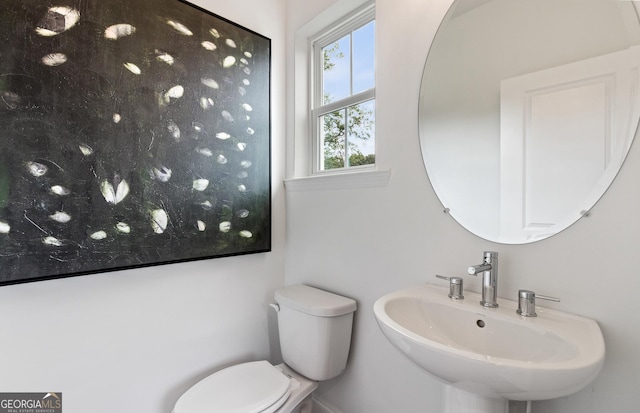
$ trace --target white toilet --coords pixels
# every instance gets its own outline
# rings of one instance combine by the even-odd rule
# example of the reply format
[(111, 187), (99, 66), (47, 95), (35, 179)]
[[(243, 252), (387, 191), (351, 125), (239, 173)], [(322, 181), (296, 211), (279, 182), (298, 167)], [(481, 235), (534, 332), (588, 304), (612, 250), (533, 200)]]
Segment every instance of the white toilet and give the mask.
[(274, 307), (278, 313), (278, 325), (282, 356), (285, 363), (274, 366), (265, 360), (238, 364), (219, 371), (198, 382), (180, 397), (172, 413), (312, 413), (311, 393), (317, 388), (318, 381), (328, 380), (339, 375), (345, 370), (351, 341), (351, 334), (356, 302), (351, 299), (304, 285), (293, 285), (276, 290)]

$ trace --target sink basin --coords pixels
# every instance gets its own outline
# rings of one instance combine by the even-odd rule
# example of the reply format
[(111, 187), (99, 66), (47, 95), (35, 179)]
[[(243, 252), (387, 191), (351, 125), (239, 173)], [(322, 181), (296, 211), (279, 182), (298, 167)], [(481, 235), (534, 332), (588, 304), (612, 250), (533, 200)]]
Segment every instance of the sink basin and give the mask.
[(539, 400), (557, 398), (577, 392), (586, 386), (597, 376), (604, 362), (605, 348), (603, 337), (599, 327), (593, 320), (541, 307), (537, 309), (538, 317), (522, 317), (516, 313), (517, 302), (499, 299), (500, 308), (484, 308), (479, 303), (481, 299), (479, 294), (465, 292), (465, 300), (453, 300), (448, 297), (448, 289), (430, 285), (422, 285), (390, 293), (377, 300), (374, 305), (374, 312), (381, 330), (390, 342), (416, 364), (446, 383), (475, 394), (514, 400)]

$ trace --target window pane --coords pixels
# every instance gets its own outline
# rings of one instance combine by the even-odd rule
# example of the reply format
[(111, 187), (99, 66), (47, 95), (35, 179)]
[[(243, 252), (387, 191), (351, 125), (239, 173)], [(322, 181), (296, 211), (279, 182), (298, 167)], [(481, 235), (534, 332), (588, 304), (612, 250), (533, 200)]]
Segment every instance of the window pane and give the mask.
[(375, 20), (369, 23), (353, 32), (353, 93), (355, 94), (373, 88), (375, 84), (375, 30)]
[[(375, 131), (374, 127), (375, 111), (375, 101), (371, 100), (360, 104), (351, 106), (346, 109), (330, 113), (320, 118), (323, 157), (321, 164), (323, 170), (327, 170), (352, 166), (375, 164)], [(345, 165), (346, 156), (350, 161)]]
[(327, 104), (346, 97), (350, 96), (351, 85), (350, 84), (350, 73), (351, 69), (350, 64), (350, 35), (348, 35), (322, 49), (323, 57), (323, 104)]
[(375, 163), (375, 130), (374, 126), (375, 112), (375, 101), (371, 100), (357, 105), (352, 106), (347, 109), (348, 122), (347, 133), (347, 152), (349, 161), (348, 166), (366, 165)]
[[(329, 44), (321, 40), (313, 44), (315, 56), (320, 58), (314, 61), (315, 67), (320, 76), (314, 84), (312, 108), (315, 113), (324, 113), (316, 118), (318, 127), (314, 132), (314, 141), (315, 151), (318, 155), (314, 160), (314, 171), (333, 170), (375, 164), (375, 100), (373, 96), (375, 92), (375, 21), (370, 20), (362, 26), (362, 22), (374, 18), (372, 8), (367, 11), (342, 27), (329, 29), (318, 37), (330, 36), (334, 39), (341, 37)], [(333, 111), (327, 114), (327, 109)]]
[(323, 116), (320, 119), (321, 134), (323, 155), (321, 165), (323, 170), (339, 168), (344, 167), (345, 147), (346, 109), (344, 110), (336, 111)]

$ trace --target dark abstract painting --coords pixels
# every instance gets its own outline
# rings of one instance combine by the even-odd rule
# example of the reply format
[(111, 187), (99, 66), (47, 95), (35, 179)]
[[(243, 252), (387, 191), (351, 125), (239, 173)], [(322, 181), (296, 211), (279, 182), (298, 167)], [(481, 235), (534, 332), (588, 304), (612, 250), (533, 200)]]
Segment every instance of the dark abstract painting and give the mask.
[(271, 236), (270, 171), (270, 39), (180, 0), (1, 0), (0, 15), (0, 285), (182, 261), (269, 251)]

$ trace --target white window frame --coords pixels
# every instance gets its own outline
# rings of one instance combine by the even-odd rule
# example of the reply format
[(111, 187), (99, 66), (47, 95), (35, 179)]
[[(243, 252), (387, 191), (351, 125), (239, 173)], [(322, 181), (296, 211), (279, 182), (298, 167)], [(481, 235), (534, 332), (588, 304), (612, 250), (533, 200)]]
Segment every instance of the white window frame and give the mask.
[[(324, 59), (323, 52), (324, 48), (339, 40), (350, 33), (375, 20), (375, 4), (371, 3), (359, 9), (325, 29), (310, 39), (311, 61), (311, 89), (309, 94), (311, 111), (310, 117), (311, 155), (312, 175), (341, 173), (375, 168), (375, 164), (356, 166), (345, 165), (345, 167), (326, 170), (323, 169), (323, 156), (324, 152), (322, 144), (320, 119), (324, 115), (359, 104), (375, 100), (375, 82), (372, 88), (333, 102), (323, 105), (323, 63)], [(353, 47), (350, 47), (350, 62), (353, 62)], [(353, 88), (353, 78), (350, 83)], [(375, 114), (374, 116), (374, 129), (375, 127)], [(350, 71), (350, 77), (354, 72)]]

